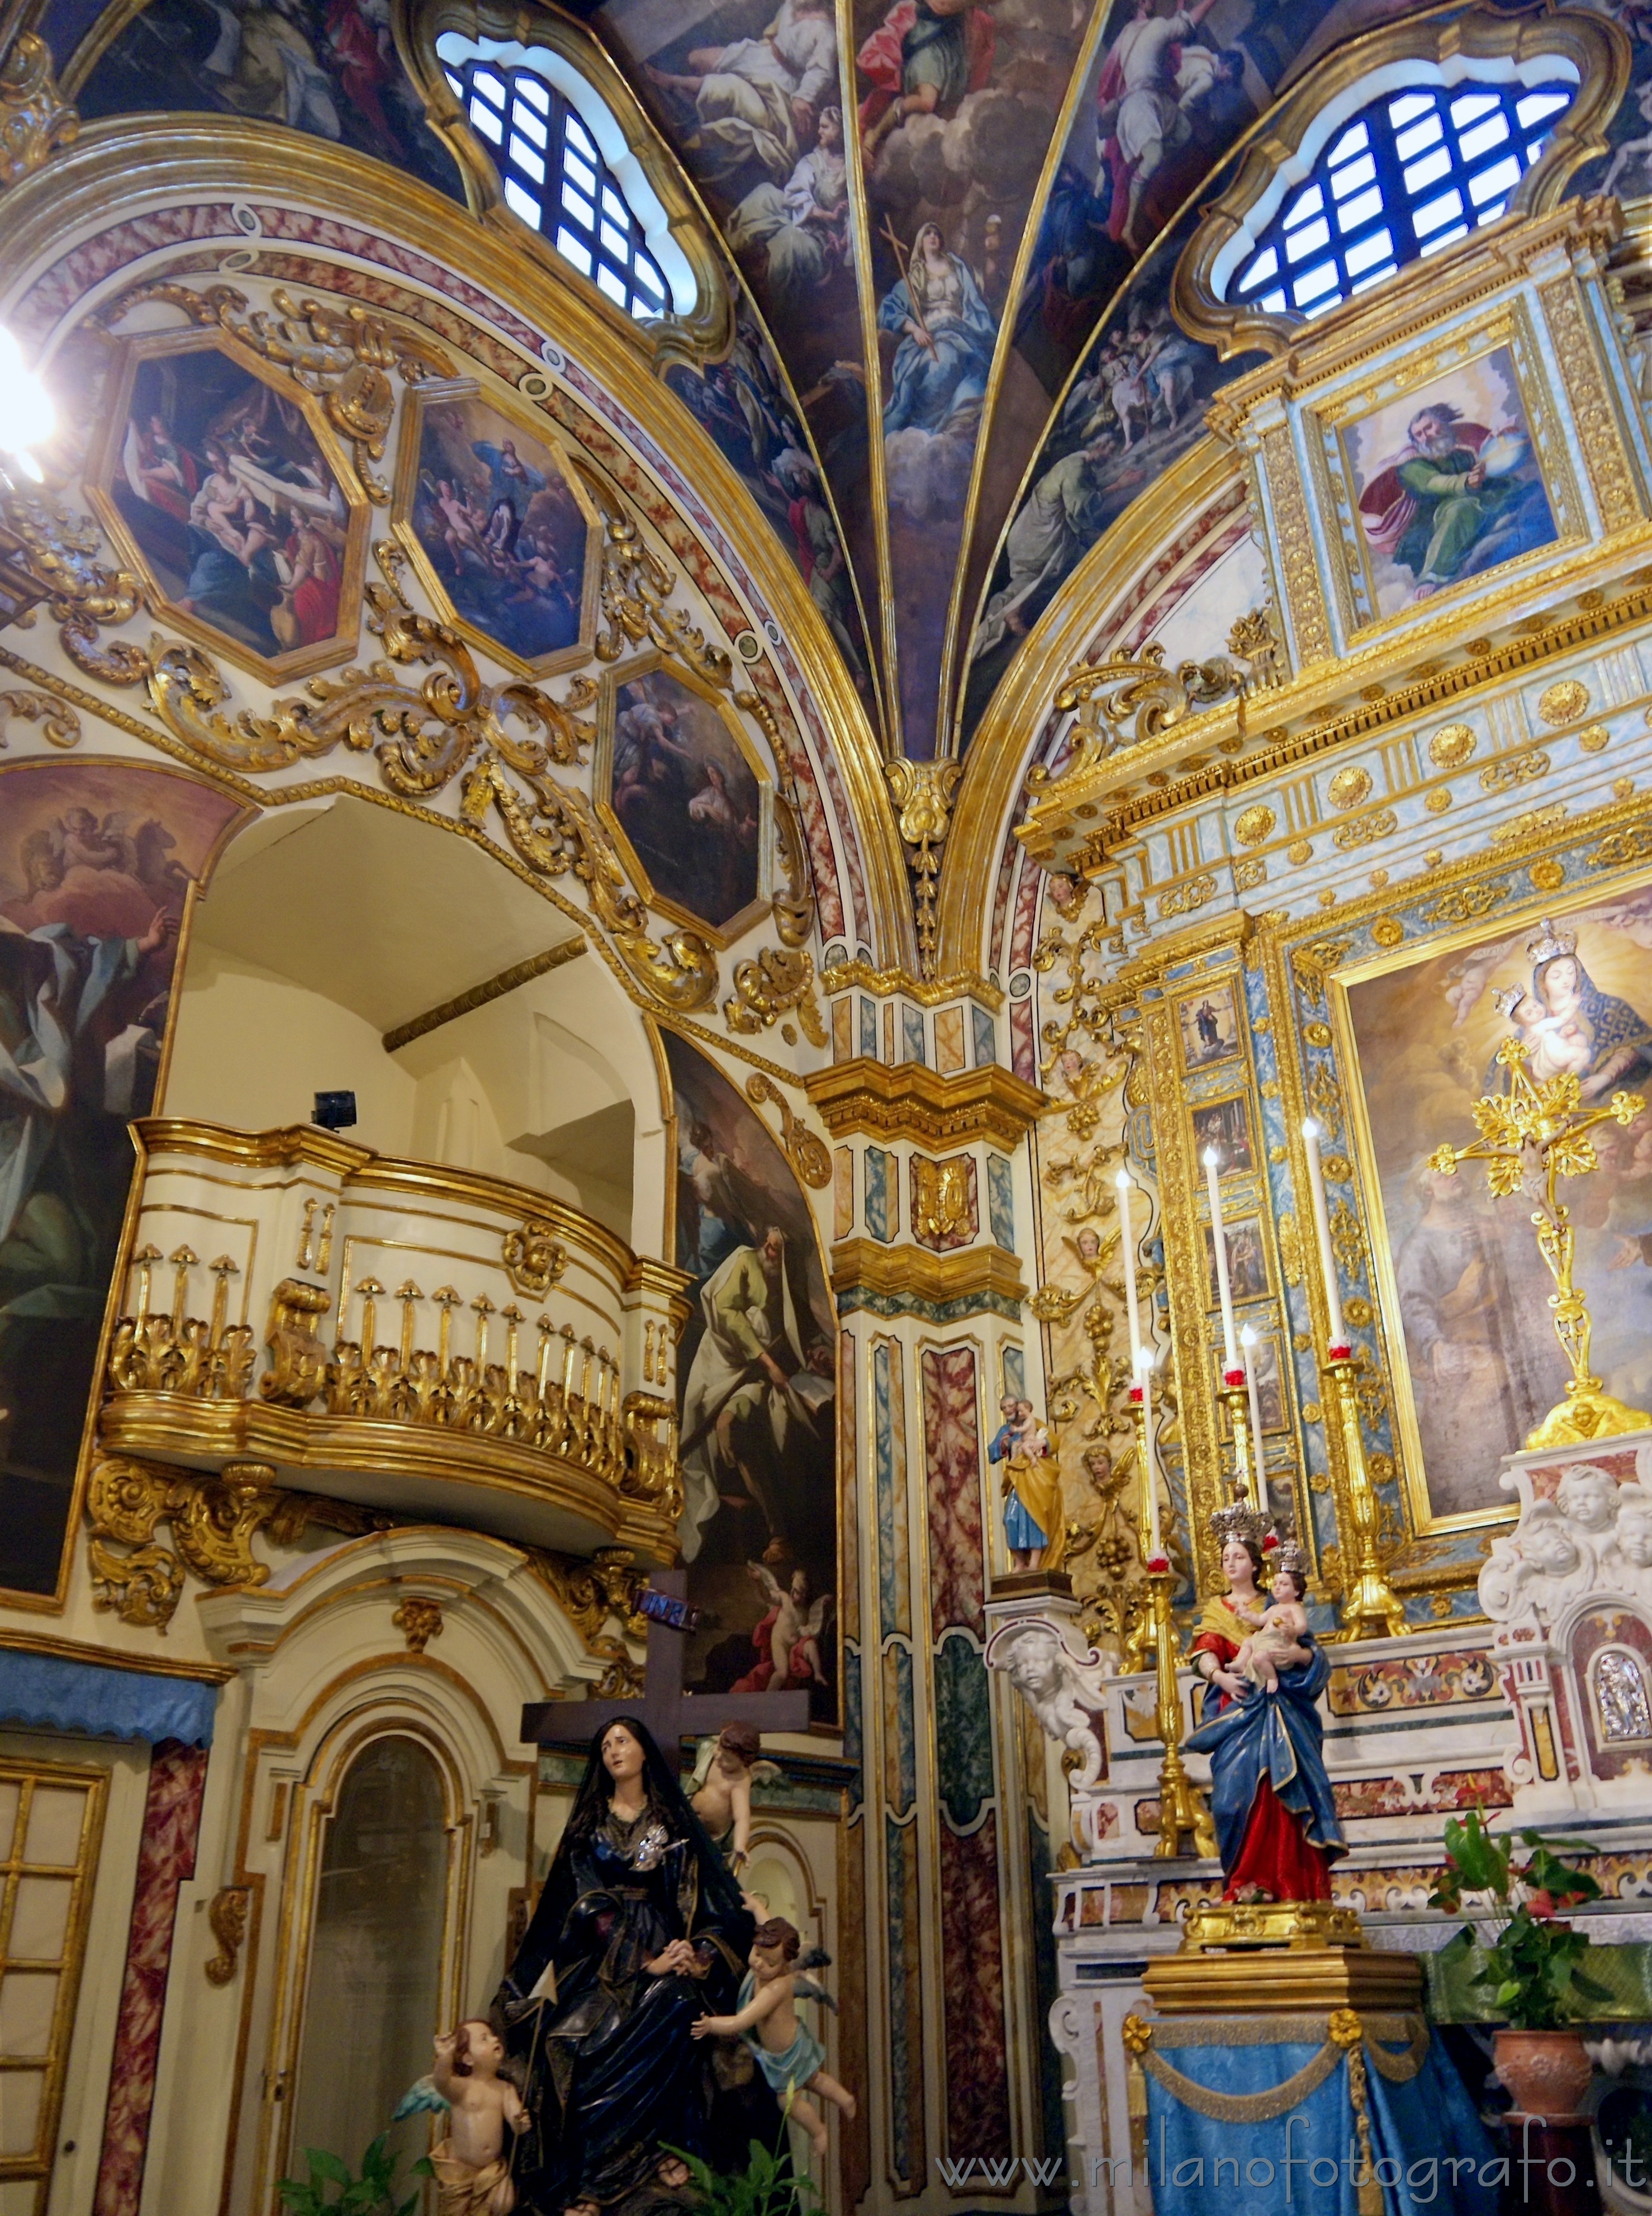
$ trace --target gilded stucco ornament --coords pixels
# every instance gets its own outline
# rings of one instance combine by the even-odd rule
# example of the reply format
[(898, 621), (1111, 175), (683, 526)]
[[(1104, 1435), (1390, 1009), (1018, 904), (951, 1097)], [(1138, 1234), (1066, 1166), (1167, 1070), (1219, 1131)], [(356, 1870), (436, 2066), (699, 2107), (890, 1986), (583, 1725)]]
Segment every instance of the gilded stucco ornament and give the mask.
[(765, 1074), (758, 1070), (746, 1080), (746, 1097), (755, 1107), (771, 1104), (777, 1109), (781, 1118), (780, 1146), (801, 1181), (814, 1190), (824, 1190), (832, 1181), (832, 1163), (829, 1151), (822, 1141), (800, 1120), (780, 1090)]
[(52, 747), (68, 750), (77, 744), (83, 734), (79, 717), (73, 706), (52, 695), (39, 692), (0, 692), (0, 749), (6, 746), (5, 725), (13, 717), (40, 724), (40, 736)]
[[(586, 792), (552, 779), (550, 768), (580, 765), (594, 733), (583, 711), (595, 698), (595, 685), (583, 675), (569, 680), (562, 701), (525, 681), (487, 685), (465, 641), (452, 628), (413, 610), (400, 588), (406, 557), (388, 541), (374, 550), (388, 583), (369, 583), (367, 627), (381, 639), (388, 658), (333, 678), (311, 679), (304, 697), (275, 701), (269, 717), (222, 712), (229, 689), (208, 657), (192, 646), (153, 640), (149, 658), (150, 700), (171, 735), (206, 760), (236, 770), (267, 770), (326, 754), (337, 746), (373, 753), (385, 785), (403, 798), (429, 800), (461, 776), (461, 816), (478, 829), (496, 809), (512, 847), (531, 871), (547, 878), (570, 873), (585, 886), (593, 910), (631, 975), (651, 997), (681, 1013), (703, 1007), (717, 992), (718, 964), (709, 944), (687, 929), (650, 939), (648, 911), (629, 884), (611, 840)], [(398, 679), (396, 665), (433, 665), (416, 692)]]
[[(269, 1566), (254, 1556), (251, 1541), (262, 1530), (279, 1545), (291, 1547), (312, 1523), (349, 1536), (387, 1527), (392, 1519), (349, 1504), (278, 1489), (270, 1466), (252, 1462), (227, 1464), (221, 1478), (126, 1456), (104, 1456), (94, 1462), (86, 1505), (94, 1604), (131, 1624), (165, 1631), (181, 1596), (186, 1570), (213, 1586), (261, 1585), (269, 1579)], [(154, 1542), (162, 1523), (170, 1524), (173, 1549)]]
[(807, 853), (790, 781), (788, 778), (774, 797), (774, 823), (781, 884), (772, 896), (771, 908), (775, 927), (783, 946), (790, 948), (806, 945), (814, 922), (814, 906)]
[(273, 311), (250, 311), (248, 297), (227, 284), (198, 289), (160, 279), (129, 289), (103, 310), (100, 321), (111, 329), (136, 307), (157, 301), (173, 305), (197, 327), (221, 329), (252, 348), (322, 400), (329, 422), (352, 446), (363, 488), (375, 505), (386, 505), (390, 491), (370, 466), (383, 459), (394, 417), (396, 392), (388, 372), (394, 370), (406, 384), (454, 376), (455, 366), (448, 355), (427, 337), (353, 306), (343, 310), (313, 299), (295, 300), (283, 290), (273, 292)]
[(724, 1018), (730, 1030), (749, 1037), (771, 1026), (783, 1014), (795, 1012), (807, 1039), (815, 1047), (825, 1047), (828, 1037), (815, 992), (814, 964), (808, 954), (799, 948), (778, 949), (764, 948), (753, 957), (738, 962), (734, 971), (734, 995), (724, 1002)]
[(48, 615), (59, 625), (59, 641), (71, 660), (87, 674), (116, 686), (140, 683), (148, 673), (148, 659), (141, 649), (124, 640), (100, 647), (99, 630), (128, 623), (144, 604), (142, 584), (134, 573), (105, 567), (98, 558), (105, 545), (98, 525), (54, 501), (14, 494), (0, 497), (0, 526), (16, 542), (20, 559), (40, 588)]
[(936, 901), (941, 852), (949, 830), (950, 809), (964, 767), (956, 760), (918, 761), (903, 758), (885, 762), (885, 773), (898, 813), (898, 828), (917, 882), (915, 907), (920, 966), (924, 977), (933, 976), (937, 941)]
[(78, 136), (79, 120), (76, 108), (62, 98), (53, 70), (52, 51), (45, 40), (32, 31), (18, 34), (0, 69), (0, 188), (11, 185), (40, 167)]

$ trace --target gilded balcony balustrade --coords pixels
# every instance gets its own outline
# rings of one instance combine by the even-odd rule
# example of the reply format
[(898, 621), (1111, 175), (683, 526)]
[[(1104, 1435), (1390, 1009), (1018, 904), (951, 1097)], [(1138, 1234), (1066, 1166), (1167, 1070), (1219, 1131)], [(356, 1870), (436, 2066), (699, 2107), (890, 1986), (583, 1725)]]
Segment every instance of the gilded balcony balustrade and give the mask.
[(255, 1134), (158, 1117), (136, 1125), (144, 1162), (123, 1309), (112, 1328), (101, 1438), (105, 1450), (209, 1469), (248, 1459), (270, 1466), (284, 1481), (375, 1508), (431, 1514), (568, 1551), (623, 1543), (651, 1560), (671, 1559), (682, 1499), (671, 1362), (689, 1281), (669, 1265), (637, 1256), (601, 1225), (540, 1192), (438, 1165), (390, 1160), (309, 1126)]

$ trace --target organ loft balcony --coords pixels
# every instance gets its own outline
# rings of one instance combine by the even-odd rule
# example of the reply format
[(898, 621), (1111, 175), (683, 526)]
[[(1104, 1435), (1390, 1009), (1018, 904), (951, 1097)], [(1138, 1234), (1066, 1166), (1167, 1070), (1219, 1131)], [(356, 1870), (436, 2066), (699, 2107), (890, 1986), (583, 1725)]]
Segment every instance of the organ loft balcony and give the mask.
[(682, 1499), (672, 1368), (690, 1281), (672, 1265), (636, 1254), (617, 1234), (580, 1211), (528, 1187), (433, 1163), (387, 1158), (310, 1125), (252, 1132), (179, 1118), (148, 1118), (133, 1125), (141, 1158), (123, 1297), (109, 1334), (100, 1432), (104, 1450), (218, 1474), (234, 1463), (268, 1466), (277, 1483), (388, 1511), (472, 1526), (571, 1554), (619, 1545), (651, 1563), (672, 1560)]

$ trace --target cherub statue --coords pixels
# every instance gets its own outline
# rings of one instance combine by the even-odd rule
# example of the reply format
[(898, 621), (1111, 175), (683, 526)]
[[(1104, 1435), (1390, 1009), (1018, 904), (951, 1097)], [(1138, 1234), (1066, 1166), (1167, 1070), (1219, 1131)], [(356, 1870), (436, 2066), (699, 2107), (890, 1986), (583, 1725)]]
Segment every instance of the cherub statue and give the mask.
[(744, 2037), (769, 2084), (780, 2095), (790, 2115), (807, 2131), (817, 2157), (824, 2158), (829, 2144), (826, 2123), (819, 2108), (806, 2096), (813, 2090), (838, 2107), (847, 2120), (858, 2109), (855, 2096), (824, 2070), (825, 2051), (821, 2042), (800, 2022), (795, 2004), (799, 1997), (831, 2002), (823, 1991), (796, 1973), (801, 1940), (795, 1926), (783, 1917), (771, 1917), (754, 1931), (747, 1974), (740, 1988), (738, 2012), (728, 2016), (703, 2016), (691, 2027), (693, 2037)]
[(438, 2216), (510, 2216), (518, 2203), (507, 2149), (507, 2131), (520, 2136), (531, 2121), (514, 2084), (504, 2073), (504, 2044), (485, 2020), (470, 2018), (434, 2041), (435, 2059), (432, 2072), (412, 2087), (395, 2110), (395, 2121), (422, 2109), (448, 2113), (447, 2135), (433, 2149), (430, 2158), (438, 2182)]
[[(832, 1606), (832, 1595), (828, 1592), (814, 1598), (808, 1571), (795, 1567), (783, 1590), (765, 1562), (748, 1562), (748, 1573), (761, 1589), (772, 1611), (767, 1628), (772, 1674), (765, 1683), (777, 1688), (788, 1684), (826, 1684), (820, 1643)], [(765, 1627), (758, 1625), (759, 1639)]]
[(1051, 1624), (1026, 1621), (1005, 1624), (992, 1639), (986, 1658), (990, 1667), (1004, 1669), (1028, 1703), (1046, 1734), (1078, 1759), (1072, 1783), (1078, 1788), (1095, 1784), (1099, 1776), (1103, 1756), (1095, 1720), (1104, 1702), (1102, 1679), (1115, 1673), (1116, 1663), (1095, 1651), (1084, 1661), (1073, 1654)]
[(738, 1877), (748, 1859), (751, 1826), (751, 1790), (752, 1781), (777, 1781), (782, 1773), (776, 1764), (760, 1758), (761, 1737), (755, 1726), (738, 1720), (701, 1741), (692, 1781), (691, 1805), (731, 1871)]

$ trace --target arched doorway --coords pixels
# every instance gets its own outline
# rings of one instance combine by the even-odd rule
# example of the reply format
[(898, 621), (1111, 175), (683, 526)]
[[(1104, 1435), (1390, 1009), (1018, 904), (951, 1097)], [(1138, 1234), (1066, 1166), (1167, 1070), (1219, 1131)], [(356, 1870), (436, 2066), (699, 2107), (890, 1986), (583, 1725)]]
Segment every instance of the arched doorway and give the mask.
[[(388, 2127), (400, 2096), (432, 2066), (432, 2040), (439, 2025), (449, 1852), (440, 1774), (431, 1753), (414, 1738), (389, 1735), (371, 1741), (351, 1762), (326, 1831), (309, 1949), (310, 1964), (289, 2140), (289, 2174), (304, 2175), (305, 2150), (324, 2148), (357, 2169), (364, 2148)], [(405, 2158), (425, 2151), (427, 2118), (416, 2116), (396, 2127), (393, 2143)]]

